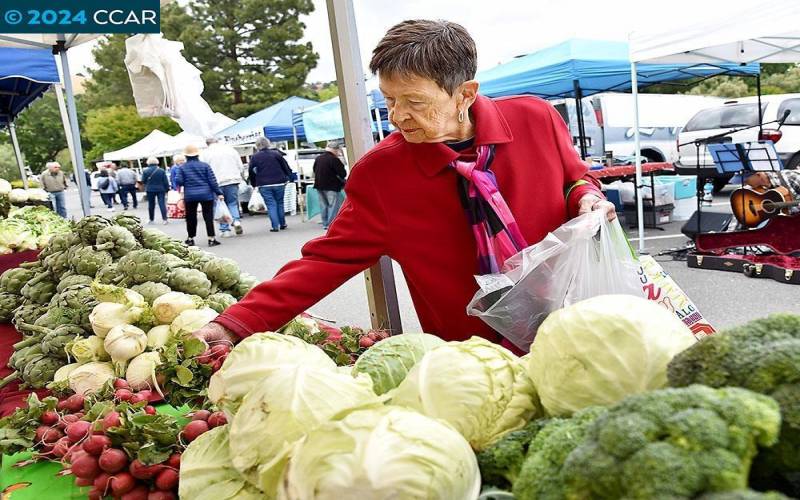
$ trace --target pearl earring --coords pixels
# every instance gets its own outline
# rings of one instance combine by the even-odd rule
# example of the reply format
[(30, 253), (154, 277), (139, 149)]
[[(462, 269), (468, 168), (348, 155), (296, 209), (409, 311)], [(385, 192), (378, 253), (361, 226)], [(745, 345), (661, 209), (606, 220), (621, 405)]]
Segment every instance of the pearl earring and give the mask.
[(458, 116), (458, 121), (459, 123), (463, 123), (464, 119), (464, 111), (462, 110), (460, 110)]

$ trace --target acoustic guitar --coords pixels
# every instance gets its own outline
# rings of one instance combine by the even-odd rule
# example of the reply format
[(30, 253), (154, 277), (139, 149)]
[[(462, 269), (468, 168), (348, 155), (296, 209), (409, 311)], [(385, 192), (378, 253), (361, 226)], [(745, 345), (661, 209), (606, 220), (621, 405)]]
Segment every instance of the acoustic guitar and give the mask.
[(750, 188), (738, 189), (731, 194), (730, 200), (732, 211), (739, 223), (746, 227), (753, 227), (781, 213), (782, 209), (800, 205), (800, 200), (793, 200), (787, 189), (783, 187), (778, 187), (760, 193)]

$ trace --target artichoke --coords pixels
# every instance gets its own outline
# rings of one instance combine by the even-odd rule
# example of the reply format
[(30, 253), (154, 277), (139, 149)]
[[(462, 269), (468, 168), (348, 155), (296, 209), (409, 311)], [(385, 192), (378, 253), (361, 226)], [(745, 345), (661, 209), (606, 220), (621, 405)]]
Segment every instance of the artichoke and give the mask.
[(0, 322), (7, 322), (11, 320), (14, 314), (14, 311), (20, 306), (23, 299), (21, 296), (12, 293), (4, 292), (0, 292)]
[(196, 249), (191, 249), (185, 259), (189, 264), (193, 268), (202, 271), (207, 263), (212, 260), (218, 258), (213, 254), (202, 250)]
[(162, 257), (169, 268), (172, 269), (183, 267), (190, 267), (188, 262), (172, 254), (168, 253), (161, 253)]
[(102, 284), (110, 284), (123, 286), (127, 283), (126, 276), (120, 271), (117, 263), (111, 263), (101, 268), (97, 273), (94, 280)]
[(130, 288), (142, 295), (148, 303), (152, 305), (153, 301), (157, 298), (171, 291), (170, 287), (165, 284), (157, 282), (145, 282), (145, 283), (134, 286)]
[(174, 290), (199, 296), (203, 298), (207, 297), (211, 292), (212, 285), (210, 281), (204, 273), (195, 269), (179, 268), (172, 271), (169, 275), (169, 286)]
[[(76, 325), (80, 324), (80, 319), (81, 315), (80, 311), (65, 307), (57, 306), (48, 308), (45, 313), (34, 321), (34, 325), (52, 329), (62, 325)], [(16, 324), (17, 328), (23, 330), (20, 324)]]
[(101, 230), (97, 233), (96, 244), (94, 247), (95, 250), (104, 251), (109, 251), (113, 257), (119, 258), (140, 247), (139, 243), (131, 232), (123, 226), (112, 226)]
[(67, 277), (62, 277), (56, 288), (56, 290), (59, 294), (67, 288), (78, 285), (85, 285), (87, 286), (91, 284), (94, 279), (90, 276), (78, 274), (72, 274)]
[(236, 298), (231, 295), (227, 293), (216, 293), (211, 295), (206, 298), (206, 305), (220, 314), (226, 309), (237, 302)]
[(240, 300), (251, 290), (257, 286), (259, 282), (255, 277), (251, 275), (243, 272), (240, 276), (239, 281), (230, 289), (230, 294)]
[(86, 246), (75, 249), (72, 253), (70, 260), (73, 270), (78, 274), (89, 276), (95, 276), (101, 268), (112, 263), (113, 259), (110, 253), (106, 251), (98, 251), (89, 246)]
[(29, 303), (22, 305), (15, 310), (11, 322), (16, 327), (21, 323), (34, 323), (39, 318), (47, 312), (47, 307), (40, 304)]
[(75, 228), (79, 236), (83, 243), (90, 246), (96, 244), (96, 238), (99, 231), (110, 226), (111, 222), (104, 217), (96, 215), (91, 215), (83, 218), (76, 223)]
[(66, 349), (67, 345), (78, 337), (84, 334), (84, 330), (77, 326), (68, 324), (60, 325), (52, 329), (35, 325), (23, 324), (20, 326), (26, 330), (41, 338), (41, 343), (42, 353), (49, 356), (60, 358), (67, 359), (67, 353)]
[(144, 249), (133, 251), (121, 258), (117, 264), (120, 271), (134, 283), (141, 284), (149, 281), (160, 282), (164, 281), (168, 277), (169, 269), (164, 260), (159, 252), (155, 250)]
[(14, 268), (6, 271), (0, 275), (0, 290), (9, 293), (19, 294), (23, 286), (37, 274), (33, 270), (24, 268)]
[(62, 234), (57, 234), (51, 237), (49, 241), (41, 251), (39, 255), (39, 259), (43, 259), (52, 254), (69, 250), (69, 248), (80, 243), (80, 239), (76, 233), (60, 233)]
[(229, 288), (238, 282), (241, 272), (239, 266), (234, 260), (227, 258), (216, 258), (206, 263), (202, 270), (212, 282), (213, 282), (220, 288)]
[(27, 387), (36, 388), (44, 388), (48, 383), (52, 381), (55, 373), (59, 368), (65, 364), (62, 360), (54, 357), (44, 355), (40, 355), (29, 360), (22, 369), (19, 376), (24, 382)]
[(182, 259), (186, 258), (189, 252), (189, 247), (178, 240), (171, 238), (162, 232), (154, 229), (146, 229), (143, 231), (142, 242), (144, 248), (156, 250), (162, 253), (174, 255)]
[(52, 281), (49, 273), (40, 273), (25, 285), (21, 291), (22, 296), (37, 304), (45, 304), (49, 302), (56, 290), (56, 284)]
[(69, 270), (70, 266), (69, 254), (67, 250), (63, 252), (57, 252), (48, 256), (42, 261), (44, 268), (50, 272), (54, 277), (60, 277)]
[(143, 235), (143, 228), (141, 219), (137, 216), (132, 214), (118, 214), (111, 219), (113, 223), (126, 229), (135, 237), (137, 241), (141, 242)]

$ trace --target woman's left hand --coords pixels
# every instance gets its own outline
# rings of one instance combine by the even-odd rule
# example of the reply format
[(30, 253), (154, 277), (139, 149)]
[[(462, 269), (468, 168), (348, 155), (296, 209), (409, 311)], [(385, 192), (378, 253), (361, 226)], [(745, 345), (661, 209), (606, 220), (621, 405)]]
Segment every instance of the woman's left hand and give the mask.
[(578, 216), (596, 210), (602, 210), (606, 212), (609, 221), (613, 221), (617, 216), (614, 204), (593, 194), (590, 193), (583, 196), (579, 201), (579, 207)]

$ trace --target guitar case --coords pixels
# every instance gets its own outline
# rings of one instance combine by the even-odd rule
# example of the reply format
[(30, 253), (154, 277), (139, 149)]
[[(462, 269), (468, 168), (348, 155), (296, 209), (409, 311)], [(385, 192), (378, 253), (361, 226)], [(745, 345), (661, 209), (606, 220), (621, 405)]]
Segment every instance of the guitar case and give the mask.
[[(694, 268), (739, 272), (754, 278), (769, 278), (781, 283), (792, 284), (800, 284), (800, 215), (787, 216), (783, 215), (774, 218), (762, 228), (750, 230), (708, 234), (698, 234), (695, 240), (696, 251), (688, 256), (688, 266)], [(743, 254), (736, 249), (755, 246), (768, 247), (774, 252), (769, 254)]]

